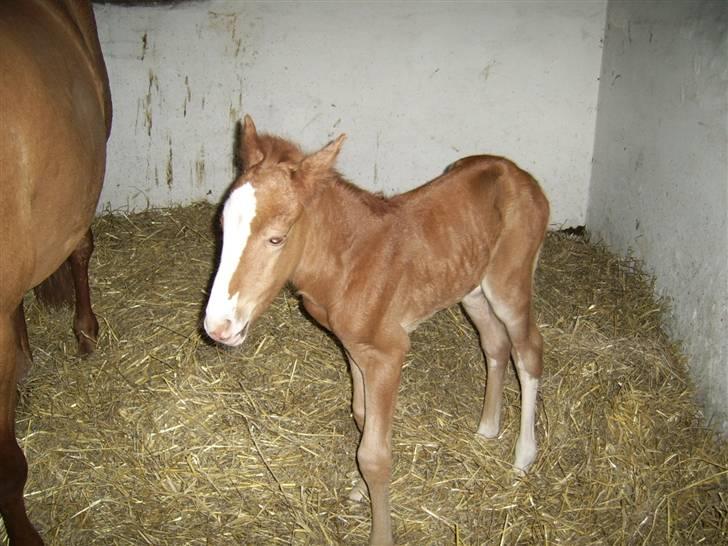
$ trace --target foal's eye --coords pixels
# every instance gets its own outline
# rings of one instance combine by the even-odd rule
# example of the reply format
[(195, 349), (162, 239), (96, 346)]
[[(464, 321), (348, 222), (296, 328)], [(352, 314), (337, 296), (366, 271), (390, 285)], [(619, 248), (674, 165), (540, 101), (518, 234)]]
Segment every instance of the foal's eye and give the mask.
[(285, 240), (285, 237), (281, 237), (276, 236), (272, 237), (267, 241), (272, 245), (275, 246), (281, 246)]

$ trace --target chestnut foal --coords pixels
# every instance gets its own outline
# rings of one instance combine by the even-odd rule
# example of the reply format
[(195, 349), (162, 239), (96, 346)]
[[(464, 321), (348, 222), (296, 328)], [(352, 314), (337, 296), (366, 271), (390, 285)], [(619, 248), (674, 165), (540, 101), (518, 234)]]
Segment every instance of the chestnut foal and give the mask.
[[(347, 352), (353, 383), (353, 416), (362, 435), (356, 458), (370, 497), (372, 513), (371, 544), (393, 544), (389, 497), (392, 421), (403, 362), (410, 345), (408, 333), (433, 314), (460, 301), (479, 332), (488, 370), (484, 407), (477, 433), (491, 439), (499, 434), (504, 372), (512, 354), (522, 389), (521, 429), (516, 446), (514, 468), (523, 473), (536, 458), (537, 447), (534, 429), (537, 390), (542, 368), (542, 340), (531, 309), (533, 275), (549, 219), (549, 203), (534, 178), (507, 159), (491, 156), (471, 156), (455, 162), (445, 174), (419, 188), (391, 198), (371, 194), (347, 182), (332, 167), (345, 135), (313, 154), (305, 156), (297, 146), (279, 138), (258, 134), (249, 116), (244, 119), (241, 156), (246, 169), (232, 186), (222, 212), (223, 239), (222, 254), (206, 310), (204, 325), (210, 338), (233, 347), (242, 344), (253, 321), (263, 312), (287, 281), (292, 281), (310, 315), (339, 338)], [(361, 500), (363, 487), (359, 482), (350, 497)]]

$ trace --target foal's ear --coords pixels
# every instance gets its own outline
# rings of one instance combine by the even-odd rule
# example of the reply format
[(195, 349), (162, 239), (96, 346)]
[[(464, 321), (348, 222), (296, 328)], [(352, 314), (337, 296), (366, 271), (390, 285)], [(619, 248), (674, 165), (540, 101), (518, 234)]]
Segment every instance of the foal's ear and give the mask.
[(246, 114), (243, 122), (240, 155), (243, 161), (244, 168), (247, 169), (263, 160), (264, 155), (261, 149), (255, 125), (251, 117)]
[(331, 181), (330, 170), (338, 154), (342, 144), (346, 137), (346, 134), (342, 134), (334, 141), (333, 141), (317, 152), (306, 157), (302, 160), (299, 167), (296, 172), (297, 187), (301, 201), (304, 205), (312, 199)]
[(304, 171), (314, 173), (323, 171), (329, 169), (333, 165), (343, 143), (346, 138), (346, 134), (342, 134), (336, 139), (317, 152), (306, 157), (301, 163), (301, 167)]

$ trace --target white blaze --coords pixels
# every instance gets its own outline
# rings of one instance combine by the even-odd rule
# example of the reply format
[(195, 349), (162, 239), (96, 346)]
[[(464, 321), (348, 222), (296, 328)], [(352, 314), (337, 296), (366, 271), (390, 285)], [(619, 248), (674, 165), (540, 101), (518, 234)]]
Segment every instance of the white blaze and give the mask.
[(208, 332), (223, 324), (226, 320), (230, 322), (231, 333), (237, 333), (244, 327), (248, 317), (237, 318), (237, 306), (239, 293), (229, 294), (229, 288), (230, 282), (237, 268), (247, 243), (251, 230), (251, 225), (256, 213), (256, 203), (255, 190), (250, 183), (246, 182), (231, 192), (223, 208), (223, 243), (220, 263), (213, 284), (206, 310), (205, 327)]

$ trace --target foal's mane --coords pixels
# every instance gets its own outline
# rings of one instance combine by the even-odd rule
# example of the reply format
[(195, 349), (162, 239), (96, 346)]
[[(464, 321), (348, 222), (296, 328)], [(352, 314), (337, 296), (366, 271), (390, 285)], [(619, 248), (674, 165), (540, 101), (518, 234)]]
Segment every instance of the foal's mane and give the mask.
[[(374, 214), (381, 215), (395, 207), (392, 201), (380, 193), (373, 193), (361, 188), (349, 181), (332, 166), (325, 175), (332, 185), (344, 191), (350, 196), (367, 207)], [(273, 135), (263, 134), (258, 137), (260, 148), (264, 155), (264, 161), (273, 164), (288, 162), (298, 163), (306, 156), (298, 145), (287, 140)]]
[(336, 177), (338, 185), (357, 200), (366, 206), (375, 215), (380, 216), (394, 209), (396, 206), (392, 200), (386, 197), (380, 192), (373, 193), (359, 187), (347, 180), (336, 171), (332, 169)]
[(262, 134), (258, 136), (258, 143), (260, 150), (264, 156), (264, 163), (274, 164), (283, 163), (298, 163), (306, 156), (299, 146), (287, 140), (273, 135), (266, 134)]

